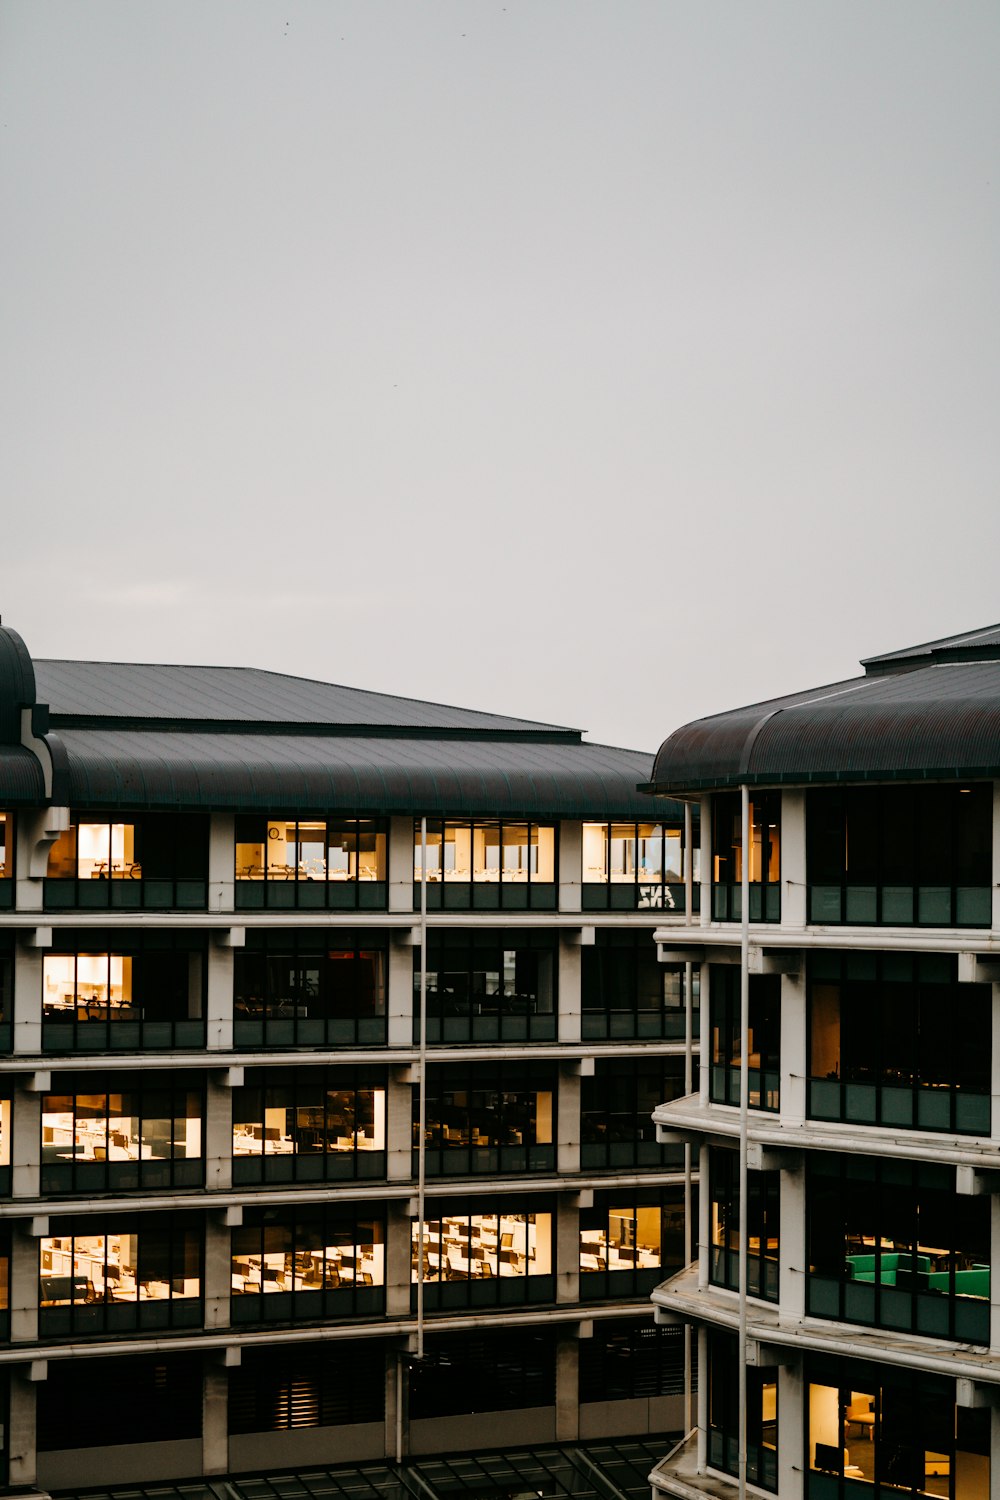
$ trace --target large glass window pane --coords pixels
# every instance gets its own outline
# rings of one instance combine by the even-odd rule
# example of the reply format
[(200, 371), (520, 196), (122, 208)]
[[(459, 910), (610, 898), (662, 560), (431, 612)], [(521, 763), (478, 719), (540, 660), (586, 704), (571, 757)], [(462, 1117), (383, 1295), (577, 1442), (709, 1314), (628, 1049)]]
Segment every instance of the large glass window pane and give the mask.
[(584, 883), (597, 884), (607, 883), (608, 877), (608, 825), (603, 823), (584, 823), (582, 829), (582, 862)]

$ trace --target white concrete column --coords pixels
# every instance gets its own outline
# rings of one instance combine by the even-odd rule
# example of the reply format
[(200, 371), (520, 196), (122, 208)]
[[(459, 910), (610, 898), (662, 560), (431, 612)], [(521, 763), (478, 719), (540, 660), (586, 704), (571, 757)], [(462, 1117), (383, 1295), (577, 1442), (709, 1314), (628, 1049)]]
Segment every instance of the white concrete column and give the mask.
[(778, 1481), (777, 1491), (780, 1496), (801, 1496), (805, 1490), (804, 1477), (806, 1462), (804, 1442), (804, 1388), (803, 1363), (800, 1355), (778, 1369), (777, 1395), (778, 1449), (777, 1461)]
[(991, 926), (994, 933), (1000, 931), (1000, 781), (994, 781), (993, 786), (992, 856), (992, 917)]
[(12, 1092), (11, 1175), (13, 1197), (31, 1199), (40, 1197), (40, 1159), (42, 1094), (28, 1086), (33, 1080), (18, 1079)]
[(697, 1333), (697, 1473), (704, 1474), (707, 1468), (708, 1458), (709, 1401), (709, 1340), (707, 1328), (703, 1325), (698, 1325)]
[(232, 1089), (243, 1082), (243, 1068), (223, 1071), (206, 1070), (204, 1134), (205, 1184), (207, 1190), (226, 1190), (232, 1187), (233, 1134), (232, 1129)]
[(389, 1067), (386, 1104), (386, 1131), (387, 1177), (390, 1181), (410, 1180), (412, 1173), (413, 1127), (413, 1086), (416, 1079), (415, 1067)]
[(712, 795), (707, 793), (701, 796), (699, 815), (700, 867), (700, 926), (709, 926), (712, 918), (712, 850), (711, 846), (712, 830)]
[(563, 820), (558, 828), (559, 911), (579, 913), (582, 909), (582, 824), (578, 821)]
[(577, 1442), (579, 1438), (579, 1343), (575, 1329), (571, 1332), (561, 1333), (556, 1342), (555, 1380), (556, 1392), (556, 1442)]
[(388, 911), (413, 913), (414, 908), (415, 886), (414, 882), (415, 850), (414, 819), (410, 816), (394, 816), (389, 820), (388, 843)]
[(51, 947), (51, 929), (39, 928), (28, 934), (30, 942), (17, 942), (14, 954), (14, 1020), (12, 1032), (12, 1045), (14, 1054), (38, 1055), (41, 1051), (42, 1033), (43, 965), (46, 948)]
[(40, 1253), (39, 1238), (31, 1234), (32, 1220), (18, 1220), (13, 1223), (11, 1235), (10, 1286), (10, 1322), (12, 1343), (36, 1342), (38, 1335), (38, 1320)]
[(206, 1330), (230, 1327), (230, 1308), (232, 1292), (232, 1229), (239, 1220), (240, 1210), (224, 1210), (216, 1209), (205, 1214), (203, 1285), (205, 1320)]
[(708, 1104), (710, 1095), (711, 1043), (710, 966), (708, 962), (704, 962), (699, 965), (699, 1008), (698, 1016), (699, 1024), (699, 1057), (695, 1060), (697, 1069), (697, 1089), (700, 1104)]
[(593, 941), (593, 929), (585, 929), (583, 933), (562, 934), (558, 947), (558, 960), (559, 968), (557, 988), (558, 1020), (558, 1038), (560, 1042), (569, 1043), (579, 1042), (581, 1038), (582, 990), (582, 954), (581, 939), (589, 932)]
[(34, 1486), (36, 1479), (36, 1420), (38, 1382), (31, 1379), (31, 1365), (13, 1367), (11, 1371), (9, 1429), (9, 1476), (11, 1485)]
[[(412, 1228), (409, 1203), (405, 1200), (390, 1202), (387, 1207), (386, 1252), (385, 1256), (386, 1296), (386, 1317), (406, 1317), (410, 1313), (412, 1258)], [(433, 1215), (433, 1204), (427, 1208), (428, 1215)]]
[(1000, 982), (991, 985), (991, 1127), (991, 1139), (995, 1142), (1000, 1141)]
[(207, 1050), (231, 1050), (233, 1045), (234, 959), (234, 948), (243, 946), (246, 931), (241, 928), (231, 928), (209, 940), (207, 958), (207, 994), (205, 999), (206, 1039)]
[(553, 1228), (556, 1271), (556, 1301), (561, 1304), (579, 1302), (579, 1265), (580, 1259), (579, 1204), (578, 1195), (561, 1193), (557, 1199)]
[[(1000, 1277), (990, 1276), (990, 1352), (993, 1357), (1000, 1357), (1000, 1284)], [(991, 1193), (989, 1198), (990, 1208), (990, 1266), (1000, 1266), (1000, 1194)]]
[(807, 1042), (805, 969), (801, 973), (780, 975), (780, 1107), (782, 1117), (787, 1120), (803, 1121), (806, 1117)]
[(20, 809), (16, 816), (16, 851), (15, 860), (16, 900), (17, 910), (24, 912), (40, 912), (43, 907), (44, 888), (43, 883), (47, 870), (48, 859), (53, 843), (70, 825), (70, 809), (62, 807), (51, 806), (40, 809)]
[(782, 1318), (800, 1318), (805, 1315), (806, 1287), (806, 1237), (805, 1166), (801, 1159), (796, 1157), (796, 1170), (781, 1170), (780, 1175), (779, 1284), (779, 1305)]
[(398, 935), (394, 934), (390, 941), (388, 959), (388, 1029), (387, 1038), (389, 1047), (409, 1047), (414, 1045), (413, 1021), (416, 1001), (414, 991), (414, 960), (419, 958), (419, 948), (416, 929), (406, 929)]
[(202, 1437), (203, 1453), (202, 1465), (204, 1475), (225, 1474), (229, 1471), (228, 1409), (228, 1371), (225, 1364), (225, 1350), (206, 1353), (203, 1363), (203, 1408)]
[(407, 1392), (408, 1380), (408, 1367), (405, 1361), (404, 1349), (397, 1348), (393, 1342), (386, 1349), (384, 1441), (384, 1457), (391, 1462), (405, 1457), (408, 1453)]
[[(557, 1117), (557, 1170), (560, 1174), (580, 1172), (581, 1149), (581, 1103), (582, 1089), (581, 1062), (567, 1061), (559, 1066)], [(593, 1059), (582, 1059), (582, 1065), (589, 1064), (590, 1075), (594, 1070)]]
[[(695, 1248), (697, 1258), (699, 1291), (705, 1291), (709, 1288), (710, 1274), (711, 1242), (710, 1217), (711, 1209), (710, 1198), (709, 1146), (704, 1140), (698, 1148), (698, 1218), (696, 1244)], [(699, 1381), (701, 1378), (701, 1367), (699, 1363)]]
[(781, 878), (781, 926), (805, 926), (807, 917), (806, 854), (806, 795), (803, 789), (785, 789), (781, 795), (781, 845), (780, 856)]
[(213, 813), (210, 818), (208, 862), (208, 911), (213, 912), (233, 912), (235, 905), (235, 815), (230, 813)]

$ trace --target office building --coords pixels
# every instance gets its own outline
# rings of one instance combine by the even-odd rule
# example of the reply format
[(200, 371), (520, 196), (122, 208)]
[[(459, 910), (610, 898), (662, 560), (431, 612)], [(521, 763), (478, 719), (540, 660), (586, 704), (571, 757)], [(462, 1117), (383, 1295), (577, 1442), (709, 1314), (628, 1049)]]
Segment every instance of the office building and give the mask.
[[(652, 757), (587, 743), (577, 731), (244, 669), (33, 661), (16, 632), (0, 629), (0, 1371), (6, 1482), (59, 1493), (110, 1481), (148, 1483), (527, 1444), (577, 1443), (682, 1430), (682, 1336), (653, 1326), (647, 1299), (666, 1271), (685, 1263), (683, 1149), (657, 1144), (650, 1114), (660, 1100), (684, 1093), (685, 1029), (698, 994), (683, 965), (659, 965), (652, 931), (684, 919), (695, 876), (682, 808), (640, 795)], [(421, 1115), (420, 994), (426, 994), (426, 1064)]]
[(702, 1376), (696, 1428), (653, 1472), (654, 1495), (723, 1497), (747, 1491), (817, 1500), (928, 1495), (977, 1500), (1000, 1493), (1000, 1307), (990, 1269), (1000, 1254), (1000, 626), (867, 659), (863, 676), (705, 719), (672, 733), (657, 754), (651, 787), (693, 801), (701, 811), (700, 917), (657, 935), (665, 960), (700, 964), (702, 1004), (699, 1088), (655, 1111), (660, 1139), (697, 1148), (702, 1187), (697, 1259), (653, 1293), (659, 1324), (696, 1328)]

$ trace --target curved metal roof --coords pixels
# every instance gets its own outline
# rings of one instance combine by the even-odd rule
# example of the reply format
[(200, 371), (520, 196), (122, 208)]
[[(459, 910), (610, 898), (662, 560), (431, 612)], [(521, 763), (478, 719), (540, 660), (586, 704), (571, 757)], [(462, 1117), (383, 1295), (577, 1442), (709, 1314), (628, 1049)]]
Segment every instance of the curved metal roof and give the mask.
[[(1000, 630), (988, 631), (894, 654), (895, 666), (887, 667), (888, 658), (878, 658), (879, 669), (859, 678), (735, 710), (686, 725), (667, 738), (657, 753), (648, 790), (664, 794), (749, 784), (993, 778), (1000, 775)], [(983, 640), (994, 632), (998, 642)]]

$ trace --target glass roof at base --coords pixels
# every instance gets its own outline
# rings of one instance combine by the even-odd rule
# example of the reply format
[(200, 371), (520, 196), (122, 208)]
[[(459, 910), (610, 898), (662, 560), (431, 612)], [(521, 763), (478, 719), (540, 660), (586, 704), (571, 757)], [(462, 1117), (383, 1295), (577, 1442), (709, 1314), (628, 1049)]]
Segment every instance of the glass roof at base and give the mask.
[(582, 1445), (552, 1445), (494, 1453), (416, 1459), (403, 1465), (381, 1464), (276, 1471), (268, 1475), (219, 1477), (175, 1483), (125, 1484), (95, 1489), (52, 1491), (52, 1500), (544, 1500), (649, 1500), (648, 1474), (672, 1445), (674, 1439), (667, 1434), (661, 1439), (625, 1439)]

